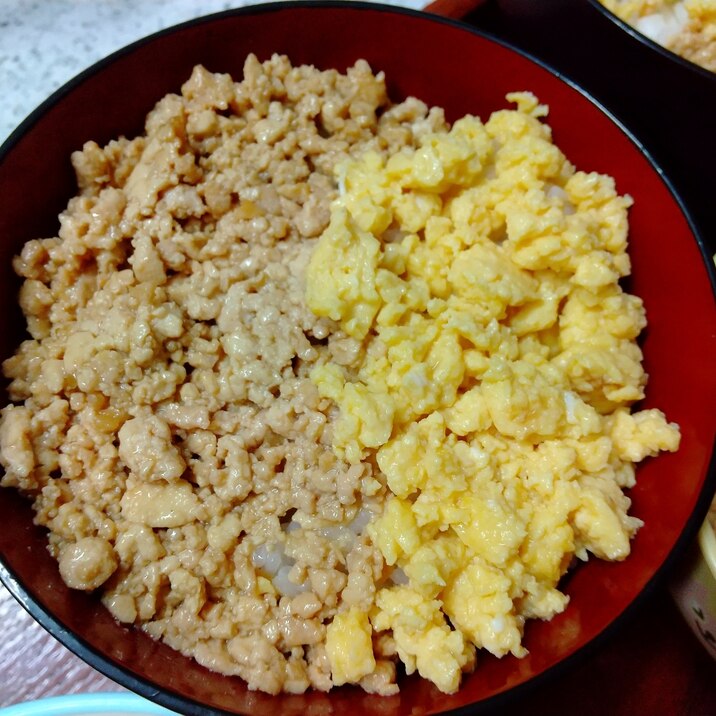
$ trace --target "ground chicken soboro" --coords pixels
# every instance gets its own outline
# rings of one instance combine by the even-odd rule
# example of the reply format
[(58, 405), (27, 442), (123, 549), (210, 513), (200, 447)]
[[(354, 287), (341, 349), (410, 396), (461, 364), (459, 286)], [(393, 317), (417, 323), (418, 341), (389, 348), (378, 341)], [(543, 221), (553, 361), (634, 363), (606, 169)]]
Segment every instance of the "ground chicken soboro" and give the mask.
[[(50, 548), (68, 585), (80, 589), (102, 588), (104, 603), (120, 622), (134, 623), (210, 668), (245, 678), (250, 688), (273, 692), (332, 688), (325, 648), (325, 626), (341, 608), (370, 606), (384, 563), (362, 530), (385, 493), (370, 463), (352, 466), (334, 456), (329, 427), (334, 406), (320, 395), (307, 376), (320, 355), (345, 366), (355, 360), (358, 343), (332, 331), (333, 322), (317, 318), (304, 305), (304, 272), (317, 237), (329, 221), (329, 204), (338, 192), (332, 169), (339, 160), (367, 149), (394, 151), (445, 125), (442, 113), (412, 99), (390, 109), (383, 81), (362, 61), (343, 73), (293, 66), (278, 55), (263, 64), (249, 56), (241, 83), (198, 66), (179, 94), (164, 97), (146, 119), (146, 136), (112, 141), (104, 149), (90, 142), (72, 156), (81, 190), (62, 215), (59, 237), (28, 242), (14, 264), (24, 281), (20, 299), (32, 337), (4, 365), (14, 406), (6, 407), (1, 431), (4, 486), (16, 486), (34, 497), (38, 522), (50, 529)], [(393, 660), (382, 660), (362, 685), (372, 692), (396, 691)]]

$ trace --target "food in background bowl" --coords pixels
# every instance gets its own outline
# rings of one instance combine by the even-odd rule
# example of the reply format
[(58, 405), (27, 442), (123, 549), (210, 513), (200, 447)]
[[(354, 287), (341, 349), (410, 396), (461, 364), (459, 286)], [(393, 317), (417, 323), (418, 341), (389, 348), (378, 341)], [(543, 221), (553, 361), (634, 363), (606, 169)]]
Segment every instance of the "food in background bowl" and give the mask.
[(671, 592), (682, 614), (697, 638), (712, 657), (716, 660), (716, 504), (700, 529), (697, 538), (687, 553), (671, 584)]
[(13, 404), (3, 410), (0, 431), (1, 482), (31, 496), (66, 585), (78, 590), (101, 589), (103, 602), (119, 622), (136, 625), (213, 670), (242, 677), (252, 690), (295, 693), (353, 683), (383, 696), (397, 692), (396, 662), (451, 694), (475, 664), (475, 648), (525, 657), (522, 635), (527, 619), (550, 619), (568, 606), (558, 583), (575, 559), (623, 560), (641, 520), (628, 515), (635, 462), (679, 445), (679, 430), (657, 409), (629, 411), (645, 394), (646, 377), (636, 339), (646, 323), (642, 302), (618, 285), (630, 272), (627, 244), (629, 197), (618, 196), (611, 177), (577, 170), (552, 142), (544, 107), (526, 91), (507, 95), (518, 109), (497, 111), (485, 122), (467, 115), (449, 127), (442, 111), (413, 98), (392, 105), (383, 79), (360, 60), (344, 73), (248, 56), (240, 82), (197, 66), (178, 94), (165, 96), (147, 118), (145, 135), (86, 145), (72, 157), (80, 191), (61, 215), (59, 236), (27, 242), (14, 264), (24, 283), (19, 296), (31, 336), (3, 366)]
[(712, 72), (716, 72), (716, 2), (712, 0), (598, 0), (608, 9), (635, 29), (658, 44), (684, 58)]
[(56, 696), (17, 704), (0, 709), (0, 716), (175, 716), (175, 712), (170, 711), (130, 693), (102, 692)]
[[(428, 106), (442, 106), (451, 122), (467, 114), (488, 118), (493, 110), (506, 108), (505, 93), (529, 87), (550, 109), (549, 121), (557, 145), (578, 166), (614, 176), (620, 192), (635, 197), (629, 213), (632, 271), (623, 288), (644, 298), (650, 326), (640, 339), (649, 386), (643, 409), (660, 408), (682, 428), (681, 449), (639, 465), (639, 478), (629, 493), (631, 515), (645, 522), (632, 541), (630, 558), (615, 563), (596, 559), (570, 572), (559, 586), (570, 599), (569, 608), (548, 621), (531, 620), (522, 643), (529, 653), (520, 660), (508, 654), (500, 660), (480, 652), (475, 673), (464, 676), (460, 690), (447, 695), (416, 675), (402, 677), (400, 694), (387, 698), (353, 689), (270, 695), (248, 690), (244, 682), (206, 669), (142, 631), (118, 624), (92, 593), (66, 588), (46, 547), (46, 532), (32, 525), (32, 510), (15, 490), (0, 490), (0, 575), (45, 627), (89, 662), (123, 684), (186, 714), (235, 712), (259, 715), (335, 712), (393, 715), (499, 704), (507, 697), (515, 698), (532, 678), (549, 673), (599, 636), (614, 630), (679, 552), (703, 514), (714, 415), (710, 409), (716, 390), (712, 369), (714, 305), (707, 273), (687, 216), (664, 179), (625, 131), (576, 89), (536, 63), (474, 31), (419, 14), (350, 5), (312, 7), (303, 3), (248, 9), (198, 21), (148, 39), (102, 63), (68, 87), (17, 133), (5, 149), (0, 171), (4, 200), (0, 208), (1, 295), (8, 310), (0, 315), (5, 354), (10, 356), (24, 327), (11, 282), (11, 259), (26, 241), (56, 234), (56, 215), (76, 192), (68, 165), (69, 154), (93, 138), (101, 147), (118, 136), (137, 137), (147, 113), (159, 96), (178, 91), (196, 63), (240, 77), (244, 59), (252, 51), (265, 60), (277, 51), (320, 68), (351, 67), (359, 56), (386, 73), (392, 98), (420, 97)], [(500, 71), (456, 72), (466, 65)]]

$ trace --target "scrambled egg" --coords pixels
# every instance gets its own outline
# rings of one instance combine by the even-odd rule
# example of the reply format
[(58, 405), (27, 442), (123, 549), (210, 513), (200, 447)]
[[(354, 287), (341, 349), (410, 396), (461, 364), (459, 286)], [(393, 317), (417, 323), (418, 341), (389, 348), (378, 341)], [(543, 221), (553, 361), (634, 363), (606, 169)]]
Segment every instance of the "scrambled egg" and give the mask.
[(552, 142), (550, 128), (540, 120), (548, 111), (529, 92), (507, 95), (518, 109), (494, 112), (486, 123), (467, 115), (446, 132), (426, 136), (417, 150), (407, 149), (388, 157), (373, 152), (338, 167), (341, 195), (332, 207), (331, 222), (317, 244), (307, 273), (307, 302), (316, 314), (334, 319), (348, 336), (362, 343), (357, 365), (326, 363), (315, 368), (311, 379), (341, 410), (333, 432), (334, 452), (353, 463), (375, 459), (390, 491), (383, 513), (367, 528), (386, 563), (386, 578), (369, 616), (353, 610), (338, 615), (328, 630), (326, 647), (336, 683), (359, 681), (374, 667), (371, 636), (389, 633), (408, 674), (416, 670), (446, 692), (457, 690), (462, 672), (473, 669), (476, 646), (497, 655), (523, 656), (522, 635), (527, 618), (548, 619), (566, 608), (568, 598), (557, 585), (574, 558), (625, 559), (640, 521), (627, 513), (631, 502), (622, 489), (634, 485), (634, 463), (661, 450), (677, 450), (680, 432), (657, 409), (630, 413), (630, 405), (643, 397), (646, 380), (636, 339), (646, 322), (642, 300), (623, 291), (618, 281), (630, 272), (627, 243), (629, 197), (619, 196), (611, 177), (576, 170)]

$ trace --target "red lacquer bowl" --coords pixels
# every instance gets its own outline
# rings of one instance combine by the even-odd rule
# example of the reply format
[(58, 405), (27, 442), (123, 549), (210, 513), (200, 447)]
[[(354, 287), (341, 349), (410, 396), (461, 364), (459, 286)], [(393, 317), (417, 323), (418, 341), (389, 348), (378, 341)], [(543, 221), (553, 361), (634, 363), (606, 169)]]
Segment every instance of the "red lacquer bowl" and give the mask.
[(590, 562), (571, 573), (564, 585), (572, 600), (567, 610), (552, 621), (529, 623), (524, 640), (531, 653), (525, 659), (480, 657), (477, 670), (454, 696), (443, 695), (426, 682), (413, 677), (404, 680), (399, 696), (383, 698), (345, 687), (326, 693), (274, 697), (248, 691), (241, 680), (214, 674), (136, 630), (116, 624), (95, 597), (66, 589), (46, 548), (46, 533), (33, 525), (30, 505), (11, 490), (0, 490), (0, 576), (14, 594), (42, 625), (93, 666), (123, 685), (184, 714), (240, 713), (257, 715), (373, 714), (382, 716), (487, 710), (524, 695), (528, 686), (558, 671), (599, 643), (667, 572), (702, 522), (716, 479), (711, 464), (716, 423), (716, 316), (711, 269), (682, 203), (636, 141), (590, 98), (534, 60), (463, 25), (422, 14), (371, 5), (274, 5), (228, 12), (189, 23), (143, 40), (103, 61), (59, 91), (19, 128), (3, 148), (0, 160), (0, 288), (5, 309), (1, 316), (2, 358), (9, 356), (22, 337), (23, 321), (16, 303), (17, 284), (10, 261), (27, 239), (57, 234), (57, 215), (74, 191), (69, 154), (90, 138), (102, 143), (121, 135), (140, 133), (145, 115), (159, 97), (180, 87), (195, 63), (240, 77), (245, 56), (254, 51), (263, 60), (275, 52), (288, 54), (294, 62), (344, 69), (361, 56), (386, 74), (393, 99), (414, 94), (429, 104), (445, 106), (450, 120), (469, 112), (483, 117), (506, 105), (506, 92), (529, 89), (549, 106), (555, 141), (577, 167), (614, 175), (619, 191), (635, 198), (630, 220), (633, 273), (629, 288), (644, 299), (650, 323), (643, 342), (649, 382), (647, 406), (658, 406), (682, 426), (682, 448), (643, 465), (632, 493), (634, 514), (646, 522), (633, 543), (633, 554), (623, 563)]

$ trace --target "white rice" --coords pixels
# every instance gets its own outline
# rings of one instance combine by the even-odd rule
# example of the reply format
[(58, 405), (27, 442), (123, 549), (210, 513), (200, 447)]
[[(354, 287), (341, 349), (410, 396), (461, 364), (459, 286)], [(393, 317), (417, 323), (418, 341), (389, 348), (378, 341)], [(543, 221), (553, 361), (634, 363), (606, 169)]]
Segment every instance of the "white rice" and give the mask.
[(689, 20), (689, 15), (683, 3), (678, 3), (674, 5), (635, 20), (634, 25), (637, 30), (660, 45), (666, 45), (677, 35), (684, 30)]

